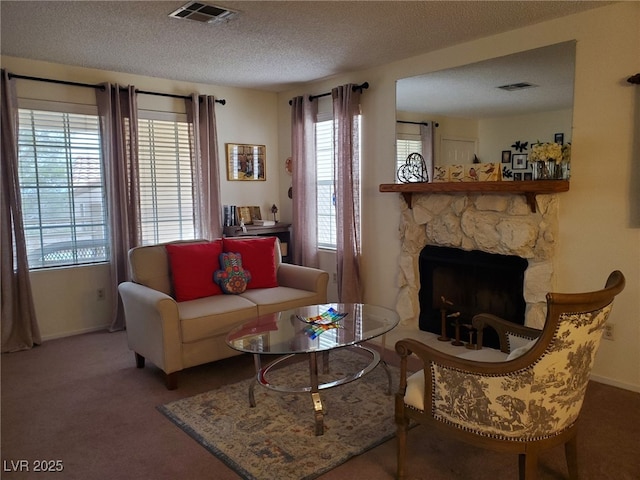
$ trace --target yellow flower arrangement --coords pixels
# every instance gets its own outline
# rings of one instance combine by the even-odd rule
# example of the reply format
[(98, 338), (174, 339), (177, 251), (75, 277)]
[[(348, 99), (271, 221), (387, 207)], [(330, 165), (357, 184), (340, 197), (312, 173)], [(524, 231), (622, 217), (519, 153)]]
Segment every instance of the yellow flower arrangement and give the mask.
[(557, 179), (569, 179), (569, 169), (571, 157), (571, 143), (563, 145), (554, 142), (544, 143), (539, 142), (532, 145), (529, 157), (530, 162), (534, 165), (533, 174), (534, 179), (538, 180)]
[[(540, 143), (533, 144), (529, 158), (530, 161), (553, 161), (559, 164), (563, 159), (562, 145), (552, 142), (544, 143)], [(569, 154), (570, 156), (570, 149)]]

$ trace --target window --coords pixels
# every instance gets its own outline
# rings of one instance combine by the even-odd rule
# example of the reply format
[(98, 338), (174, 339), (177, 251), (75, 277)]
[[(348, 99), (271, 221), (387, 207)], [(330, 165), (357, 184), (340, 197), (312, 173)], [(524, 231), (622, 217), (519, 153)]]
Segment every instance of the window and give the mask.
[(333, 147), (333, 120), (317, 121), (315, 132), (316, 136), (317, 188), (317, 217), (318, 247), (336, 249), (336, 222), (334, 176)]
[(417, 153), (422, 154), (422, 143), (419, 135), (405, 134), (401, 136), (399, 135), (396, 142), (396, 174), (401, 166), (405, 164), (407, 157), (412, 153)]
[(138, 123), (139, 140), (140, 200), (140, 225), (143, 244), (153, 244), (176, 240), (195, 239), (195, 232), (189, 126), (184, 115), (161, 116), (156, 112), (140, 112)]
[(28, 261), (31, 269), (47, 267), (73, 265), (107, 261), (109, 257), (105, 191), (98, 118), (94, 108), (85, 111), (83, 107), (56, 104), (54, 108), (59, 111), (25, 108), (19, 108), (18, 158), (19, 168), (19, 178)]
[[(316, 145), (317, 190), (318, 246), (322, 248), (335, 249), (337, 245), (336, 232), (336, 204), (334, 180), (334, 152), (333, 131), (334, 127), (332, 119), (327, 120), (321, 114), (315, 125)], [(358, 116), (356, 121), (359, 122), (362, 117)]]
[[(88, 107), (58, 103), (54, 105), (24, 101), (25, 105), (33, 108), (19, 108), (19, 175), (27, 251), (30, 269), (109, 261), (109, 242), (104, 179), (100, 140), (99, 121), (95, 107)], [(141, 111), (139, 120), (140, 226), (143, 244), (151, 244), (180, 239), (194, 239), (195, 235), (189, 125), (186, 121), (186, 115), (166, 114)]]

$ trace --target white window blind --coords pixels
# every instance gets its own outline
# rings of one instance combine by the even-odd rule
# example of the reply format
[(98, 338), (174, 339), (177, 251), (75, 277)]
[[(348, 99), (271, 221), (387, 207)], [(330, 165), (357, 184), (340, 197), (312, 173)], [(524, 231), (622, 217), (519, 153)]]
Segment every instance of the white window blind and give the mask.
[[(20, 108), (18, 148), (19, 177), (28, 260), (31, 269), (108, 261), (109, 256), (107, 220), (105, 202), (104, 173), (102, 164), (98, 115)], [(65, 109), (62, 103), (58, 108)]]
[(422, 143), (418, 135), (414, 135), (418, 138), (411, 138), (411, 135), (407, 134), (402, 137), (398, 136), (396, 143), (396, 173), (400, 167), (405, 164), (407, 157), (412, 153), (418, 153), (422, 155)]
[(333, 120), (320, 121), (315, 124), (316, 142), (317, 181), (317, 216), (318, 246), (322, 248), (336, 249), (336, 222), (334, 176), (333, 149)]
[[(327, 120), (328, 114), (318, 114), (318, 120), (315, 125), (316, 144), (317, 180), (318, 247), (322, 248), (333, 249), (337, 248), (336, 229), (336, 204), (334, 178), (334, 157), (333, 118)], [(361, 116), (357, 116), (358, 132), (361, 132), (360, 126)], [(357, 141), (361, 143), (360, 136)]]
[(190, 139), (188, 122), (181, 118), (139, 118), (139, 158), (140, 180), (140, 224), (143, 244), (152, 244), (177, 240), (195, 239), (192, 169), (190, 155)]

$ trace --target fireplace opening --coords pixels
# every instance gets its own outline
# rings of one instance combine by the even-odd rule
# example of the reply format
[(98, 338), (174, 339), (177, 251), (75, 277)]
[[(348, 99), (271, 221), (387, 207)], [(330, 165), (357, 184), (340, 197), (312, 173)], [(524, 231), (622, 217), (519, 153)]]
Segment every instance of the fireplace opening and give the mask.
[[(419, 258), (419, 270), (421, 286), (419, 294), (420, 311), (419, 324), (420, 329), (438, 334), (443, 339), (451, 340), (455, 344), (470, 343), (469, 347), (476, 342), (475, 332), (470, 327), (472, 317), (479, 313), (490, 313), (520, 325), (524, 325), (526, 303), (523, 295), (524, 273), (528, 266), (528, 261), (518, 256), (495, 254), (478, 251), (467, 251), (455, 248), (426, 245), (421, 252)], [(483, 333), (483, 346), (495, 348), (499, 348), (498, 337), (492, 329), (486, 329)]]

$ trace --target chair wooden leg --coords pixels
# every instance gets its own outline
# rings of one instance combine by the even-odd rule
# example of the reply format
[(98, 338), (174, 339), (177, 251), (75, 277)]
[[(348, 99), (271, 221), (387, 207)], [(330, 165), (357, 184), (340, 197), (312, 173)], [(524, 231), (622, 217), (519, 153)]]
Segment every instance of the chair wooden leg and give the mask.
[(578, 480), (579, 478), (578, 466), (577, 443), (577, 436), (573, 435), (565, 444), (565, 453), (566, 459), (569, 475), (569, 480)]
[(178, 372), (174, 372), (170, 374), (165, 374), (165, 380), (166, 388), (169, 390), (173, 390), (177, 389), (178, 383)]
[(136, 367), (139, 368), (144, 368), (145, 364), (145, 357), (137, 353), (135, 353)]
[(525, 454), (519, 454), (519, 480), (536, 480), (538, 471), (538, 451), (531, 451)]
[(397, 420), (397, 436), (396, 434), (397, 442), (397, 479), (402, 480), (406, 478), (406, 446), (407, 442), (408, 420), (403, 418)]

